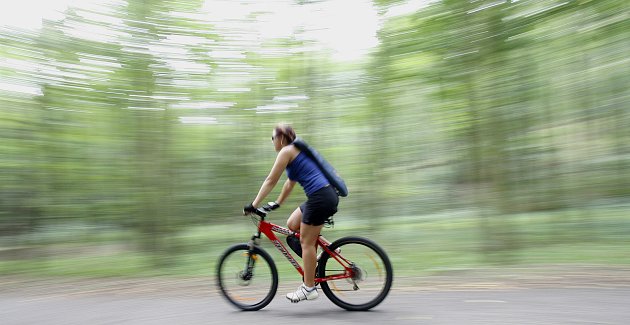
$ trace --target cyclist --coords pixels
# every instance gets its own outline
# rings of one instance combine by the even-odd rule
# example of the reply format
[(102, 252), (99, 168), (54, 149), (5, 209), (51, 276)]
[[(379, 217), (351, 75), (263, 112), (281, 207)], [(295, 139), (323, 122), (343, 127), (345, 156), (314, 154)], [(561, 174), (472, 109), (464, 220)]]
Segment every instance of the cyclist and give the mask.
[(253, 202), (244, 208), (244, 213), (251, 213), (260, 205), (278, 182), (282, 174), (286, 170), (288, 178), (284, 185), (276, 201), (271, 203), (272, 208), (277, 208), (286, 200), (297, 182), (303, 187), (308, 200), (298, 207), (290, 216), (287, 221), (288, 228), (295, 232), (300, 232), (300, 244), (302, 253), (304, 276), (303, 282), (297, 290), (286, 295), (287, 299), (295, 303), (304, 300), (313, 300), (318, 298), (318, 292), (314, 282), (317, 259), (316, 254), (317, 248), (316, 243), (321, 230), (325, 224), (330, 222), (332, 216), (336, 213), (339, 200), (338, 195), (325, 176), (319, 169), (314, 161), (292, 144), (297, 136), (290, 125), (279, 124), (273, 130), (272, 139), (275, 149), (278, 153), (274, 164)]

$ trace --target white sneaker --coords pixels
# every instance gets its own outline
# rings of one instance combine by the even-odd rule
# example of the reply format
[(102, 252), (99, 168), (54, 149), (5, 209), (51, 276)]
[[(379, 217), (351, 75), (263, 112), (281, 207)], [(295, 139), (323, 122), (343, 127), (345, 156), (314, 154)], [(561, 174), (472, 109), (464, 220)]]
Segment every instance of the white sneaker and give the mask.
[(318, 292), (317, 288), (315, 286), (310, 292), (307, 288), (303, 283), (295, 292), (288, 293), (286, 296), (291, 302), (295, 303), (299, 302), (303, 300), (313, 300), (317, 299), (319, 295)]

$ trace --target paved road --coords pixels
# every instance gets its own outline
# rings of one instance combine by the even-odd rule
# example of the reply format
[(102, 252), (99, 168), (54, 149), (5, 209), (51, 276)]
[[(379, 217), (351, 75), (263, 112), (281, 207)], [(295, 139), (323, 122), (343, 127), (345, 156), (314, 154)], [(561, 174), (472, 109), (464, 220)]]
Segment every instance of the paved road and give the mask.
[(289, 287), (283, 286), (274, 301), (263, 310), (256, 312), (243, 312), (235, 310), (212, 290), (206, 290), (200, 282), (170, 284), (175, 290), (170, 290), (168, 285), (155, 286), (146, 283), (142, 285), (125, 282), (115, 282), (104, 284), (76, 283), (46, 287), (41, 285), (26, 286), (22, 283), (12, 284), (6, 280), (0, 291), (0, 324), (9, 324), (91, 324), (284, 324), (288, 323), (313, 324), (542, 324), (630, 324), (630, 287), (596, 286), (554, 287), (459, 288), (455, 286), (440, 288), (407, 287), (394, 289), (384, 303), (369, 312), (347, 312), (335, 306), (323, 296), (316, 301), (291, 304), (281, 295)]

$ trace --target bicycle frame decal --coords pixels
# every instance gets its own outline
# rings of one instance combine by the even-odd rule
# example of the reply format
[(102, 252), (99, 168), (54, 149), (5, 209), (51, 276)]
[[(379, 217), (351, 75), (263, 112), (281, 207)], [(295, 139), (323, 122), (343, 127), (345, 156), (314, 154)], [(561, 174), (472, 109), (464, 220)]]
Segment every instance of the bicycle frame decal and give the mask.
[(271, 240), (274, 245), (291, 264), (301, 273), (303, 272), (303, 271), (301, 267), (297, 262), (290, 254), (280, 241), (281, 240), (275, 239), (277, 240)]
[(271, 231), (285, 235), (292, 235), (293, 233), (294, 232), (286, 228), (278, 226), (279, 225), (272, 225), (271, 230)]

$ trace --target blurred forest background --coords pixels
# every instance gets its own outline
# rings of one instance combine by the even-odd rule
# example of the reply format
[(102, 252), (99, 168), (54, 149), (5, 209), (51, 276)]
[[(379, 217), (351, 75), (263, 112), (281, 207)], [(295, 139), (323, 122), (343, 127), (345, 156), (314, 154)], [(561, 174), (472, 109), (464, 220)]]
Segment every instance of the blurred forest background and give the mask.
[[(59, 19), (47, 19), (38, 29), (0, 27), (0, 274), (89, 275), (209, 275), (219, 253), (231, 244), (246, 241), (255, 228), (240, 210), (254, 198), (276, 157), (270, 138), (274, 124), (287, 121), (334, 165), (349, 185), (350, 196), (342, 199), (335, 227), (323, 231), (331, 240), (349, 234), (371, 237), (383, 245), (392, 257), (398, 275), (500, 265), (630, 264), (630, 21), (628, 0), (523, 0), (363, 1), (378, 16), (377, 42), (366, 55), (350, 60), (336, 60), (333, 51), (313, 37), (312, 26), (298, 24), (287, 36), (265, 37), (259, 23), (275, 19), (271, 11), (282, 6), (313, 16), (335, 1), (272, 1), (268, 8), (255, 0), (211, 1), (122, 0), (95, 6), (67, 8)], [(270, 218), (283, 226), (288, 215), (305, 197), (298, 187), (288, 202)], [(238, 17), (211, 18), (212, 5), (240, 7), (245, 14)], [(337, 12), (353, 28), (353, 11)]]

